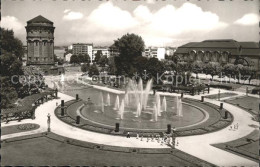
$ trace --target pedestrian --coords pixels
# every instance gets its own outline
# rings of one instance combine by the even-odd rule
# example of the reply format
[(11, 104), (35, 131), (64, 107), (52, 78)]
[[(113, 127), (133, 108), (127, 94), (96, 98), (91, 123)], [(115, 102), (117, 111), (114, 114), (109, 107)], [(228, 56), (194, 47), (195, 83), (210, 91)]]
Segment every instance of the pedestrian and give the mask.
[(58, 106), (58, 102), (56, 102), (56, 106)]
[(164, 137), (164, 141), (165, 143), (167, 139), (167, 135), (165, 135)]
[(130, 134), (131, 133), (127, 132), (127, 138), (130, 138)]
[(51, 117), (50, 113), (48, 113), (47, 118), (48, 132), (50, 132), (50, 126), (51, 120), (50, 115)]
[(138, 139), (139, 138), (139, 134), (137, 133), (136, 139)]
[(163, 143), (163, 138), (161, 141), (161, 145), (163, 145), (164, 141)]

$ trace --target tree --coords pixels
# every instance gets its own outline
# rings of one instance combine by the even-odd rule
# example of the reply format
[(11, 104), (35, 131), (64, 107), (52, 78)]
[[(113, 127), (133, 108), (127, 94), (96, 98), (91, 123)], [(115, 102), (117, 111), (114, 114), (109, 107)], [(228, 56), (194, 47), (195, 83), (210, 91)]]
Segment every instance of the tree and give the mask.
[(83, 63), (85, 64), (81, 65), (81, 71), (83, 72), (87, 72), (89, 70), (90, 64), (88, 63)]
[(95, 63), (93, 64), (89, 67), (89, 72), (88, 73), (91, 78), (93, 75), (99, 75), (99, 71)]
[[(14, 37), (14, 34), (12, 30), (8, 30), (1, 28), (1, 34), (2, 32), (1, 41), (1, 55), (0, 57), (1, 65), (0, 69), (1, 73), (0, 80), (1, 78), (1, 107), (3, 108), (7, 108), (12, 107), (14, 103), (20, 95), (20, 91), (22, 87), (22, 84), (18, 82), (18, 77), (19, 75), (23, 75), (22, 65), (22, 61), (21, 60), (24, 54), (24, 51), (22, 46), (22, 42), (18, 39)], [(13, 76), (18, 76), (16, 77)]]
[(108, 63), (108, 59), (106, 55), (103, 56), (99, 59), (98, 64), (102, 67), (106, 67), (104, 66)]
[(77, 56), (78, 62), (79, 63), (89, 63), (90, 62), (90, 58), (88, 54), (80, 54)]
[(180, 73), (187, 71), (188, 71), (188, 63), (186, 62), (178, 62), (176, 68), (176, 72), (177, 70), (176, 74), (177, 73), (181, 72)]
[(14, 37), (14, 33), (13, 30), (7, 30), (3, 28), (1, 28), (1, 49), (6, 52), (12, 53), (13, 54), (20, 60), (22, 60), (22, 58), (24, 55), (24, 51), (22, 43), (18, 38)]
[(215, 62), (211, 62), (207, 64), (206, 63), (205, 69), (204, 69), (206, 73), (207, 74), (211, 75), (213, 81), (213, 77), (216, 75), (220, 74), (222, 70), (222, 68), (219, 63)]
[(140, 76), (144, 71), (145, 69), (146, 71), (146, 65), (148, 61), (148, 59), (146, 57), (140, 56), (136, 58), (135, 57), (134, 66), (136, 70), (136, 72), (138, 72)]
[(225, 76), (226, 74), (229, 78), (229, 83), (231, 79), (231, 78), (235, 73), (235, 69), (236, 71), (235, 67), (236, 68), (234, 64), (230, 63), (229, 63), (225, 65), (224, 65), (223, 69)]
[(144, 43), (143, 39), (139, 36), (135, 34), (128, 34), (127, 32), (127, 34), (116, 40), (115, 40), (113, 45), (119, 52), (119, 56), (116, 56), (114, 62), (115, 60), (115, 65), (117, 69), (117, 74), (126, 74), (129, 76), (133, 76), (133, 75), (136, 70), (134, 66), (135, 57), (136, 58), (142, 56), (142, 52), (144, 51)]
[(175, 71), (176, 69), (176, 63), (171, 60), (163, 60), (160, 62), (162, 62), (165, 68), (165, 70), (170, 71)]
[(99, 49), (95, 55), (95, 59), (94, 60), (97, 64), (102, 56), (102, 51), (100, 50)]
[(108, 60), (108, 74), (110, 74), (114, 75), (116, 72), (116, 68), (114, 60), (114, 57), (109, 57)]
[(79, 62), (77, 55), (72, 55), (70, 59), (70, 63), (75, 65), (76, 64), (80, 63)]
[(196, 78), (198, 78), (198, 72), (199, 74), (202, 70), (203, 72), (204, 67), (204, 63), (200, 61), (194, 61), (191, 65), (192, 73), (193, 71), (196, 75)]
[(160, 82), (159, 78), (156, 77), (163, 75), (162, 74), (164, 73), (165, 69), (162, 62), (161, 62), (156, 58), (150, 58), (146, 64), (146, 69), (147, 73), (151, 75), (154, 81), (154, 82), (158, 81)]
[(62, 65), (64, 62), (64, 60), (63, 59), (59, 57), (59, 59), (56, 55), (55, 53), (54, 56), (54, 62), (56, 63), (57, 61), (58, 65)]

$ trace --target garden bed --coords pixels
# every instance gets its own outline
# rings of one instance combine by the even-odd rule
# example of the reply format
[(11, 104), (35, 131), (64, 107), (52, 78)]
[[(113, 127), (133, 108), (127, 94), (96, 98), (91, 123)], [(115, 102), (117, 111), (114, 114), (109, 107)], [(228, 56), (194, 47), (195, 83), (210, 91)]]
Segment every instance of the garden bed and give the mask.
[(25, 123), (27, 124), (13, 125), (2, 127), (1, 128), (1, 134), (2, 136), (5, 135), (16, 133), (18, 133), (28, 131), (35, 130), (41, 127), (39, 126), (41, 125), (29, 123)]

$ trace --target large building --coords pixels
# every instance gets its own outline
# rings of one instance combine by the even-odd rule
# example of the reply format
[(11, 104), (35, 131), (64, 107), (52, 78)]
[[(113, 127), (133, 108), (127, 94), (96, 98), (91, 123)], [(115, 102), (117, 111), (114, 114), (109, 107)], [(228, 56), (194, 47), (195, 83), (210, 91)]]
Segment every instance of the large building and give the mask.
[(86, 54), (87, 54), (91, 57), (92, 56), (93, 46), (93, 42), (92, 44), (86, 43), (75, 43), (77, 44), (73, 44), (72, 47), (73, 55)]
[(177, 56), (180, 61), (201, 61), (206, 63), (209, 62), (218, 62), (222, 64), (241, 62), (245, 65), (249, 66), (250, 67), (257, 72), (258, 75), (260, 75), (260, 54), (259, 43), (255, 42), (238, 42), (234, 40), (230, 39), (226, 40), (207, 40), (200, 42), (191, 42), (177, 48), (176, 53), (175, 51), (174, 55)]
[(27, 22), (26, 30), (27, 34), (27, 65), (33, 65), (37, 66), (41, 68), (45, 74), (56, 74), (63, 73), (65, 69), (55, 66), (54, 57), (54, 31), (55, 27), (53, 26), (53, 22), (47, 19), (40, 15), (28, 21)]
[(95, 47), (93, 48), (92, 57), (94, 61), (95, 57), (95, 54), (99, 51), (101, 51), (102, 55), (107, 56), (105, 57), (110, 57), (110, 52), (108, 47)]
[(54, 23), (40, 15), (28, 21), (27, 22), (26, 30), (27, 34), (27, 65), (54, 65), (54, 32), (55, 26), (54, 28), (53, 24)]
[(158, 60), (166, 59), (165, 58), (166, 49), (165, 48), (149, 47), (148, 48), (147, 47), (142, 55), (148, 58), (153, 58), (151, 57), (158, 58)]

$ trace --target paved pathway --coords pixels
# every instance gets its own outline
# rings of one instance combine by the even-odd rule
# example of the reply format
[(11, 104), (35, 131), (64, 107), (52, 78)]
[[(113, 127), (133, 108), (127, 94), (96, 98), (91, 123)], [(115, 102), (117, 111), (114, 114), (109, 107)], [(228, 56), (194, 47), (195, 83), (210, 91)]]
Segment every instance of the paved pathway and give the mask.
[[(179, 149), (190, 154), (209, 162), (221, 166), (257, 166), (259, 165), (255, 162), (236, 155), (211, 146), (210, 144), (228, 142), (245, 136), (252, 132), (255, 129), (248, 125), (255, 125), (259, 126), (257, 122), (252, 121), (250, 114), (239, 108), (226, 103), (224, 103), (224, 107), (231, 112), (234, 116), (234, 123), (239, 123), (239, 129), (236, 131), (230, 131), (228, 127), (222, 130), (212, 133), (201, 135), (185, 137), (178, 137), (177, 139), (180, 144), (176, 147)], [(47, 114), (50, 113), (51, 115), (51, 130), (55, 133), (64, 136), (84, 141), (115, 146), (129, 147), (150, 148), (164, 148), (168, 147), (164, 145), (162, 146), (156, 142), (151, 142), (141, 141), (133, 137), (129, 139), (125, 137), (119, 136), (115, 136), (93, 132), (80, 129), (69, 125), (61, 121), (55, 117), (54, 113), (54, 109), (56, 106), (56, 102), (60, 102), (60, 99), (56, 99), (45, 103), (36, 109), (36, 120), (24, 120), (20, 122), (11, 122), (7, 124), (1, 124), (2, 126), (6, 126), (25, 123), (36, 123), (40, 124), (41, 128), (37, 130), (10, 135), (5, 135), (1, 138), (10, 138), (15, 136), (32, 134), (33, 133), (39, 133), (47, 130)], [(58, 96), (66, 101), (73, 99), (73, 97), (60, 93), (59, 92)], [(204, 100), (218, 105), (219, 105), (219, 101), (208, 99)], [(184, 96), (197, 99), (200, 99), (201, 95), (192, 96), (186, 95)], [(216, 89), (212, 89), (211, 94), (217, 93), (219, 91)], [(160, 93), (165, 95), (168, 93)]]
[(128, 138), (121, 136), (115, 136), (104, 134), (94, 132), (80, 129), (73, 126), (67, 124), (59, 120), (54, 114), (54, 109), (56, 106), (56, 102), (60, 103), (61, 99), (64, 99), (64, 101), (68, 101), (74, 99), (73, 97), (61, 93), (57, 93), (60, 98), (60, 99), (56, 99), (45, 103), (41, 105), (41, 106), (37, 108), (35, 113), (36, 119), (34, 120), (26, 120), (19, 122), (11, 122), (7, 124), (3, 124), (3, 126), (7, 126), (12, 125), (26, 123), (35, 123), (40, 124), (41, 128), (41, 130), (35, 131), (30, 131), (27, 133), (24, 132), (15, 134), (7, 135), (2, 136), (2, 139), (5, 139), (13, 137), (27, 135), (37, 133), (44, 132), (44, 128), (46, 132), (47, 130), (47, 114), (50, 113), (51, 117), (51, 131), (59, 135), (79, 140), (86, 141), (99, 144), (103, 144), (107, 145), (127, 147), (148, 148), (168, 148), (168, 146), (164, 145), (160, 145), (160, 143), (156, 142), (146, 142), (146, 140), (140, 141), (140, 139), (136, 139), (135, 137)]
[[(231, 112), (234, 116), (234, 124), (239, 123), (239, 129), (235, 131), (229, 130), (229, 127), (223, 129), (219, 131), (203, 135), (199, 135), (186, 137), (178, 137), (177, 139), (180, 144), (176, 147), (179, 149), (190, 154), (207, 161), (220, 166), (258, 166), (258, 163), (236, 155), (222, 150), (215, 147), (211, 146), (211, 144), (222, 143), (238, 139), (243, 137), (251, 133), (255, 128), (250, 127), (249, 125), (254, 125), (259, 126), (259, 124), (251, 119), (252, 115), (239, 108), (224, 102), (224, 108)], [(205, 99), (205, 101), (218, 105), (220, 102), (213, 100), (209, 99)], [(198, 95), (193, 97), (191, 95), (190, 98), (199, 99), (201, 98)]]

